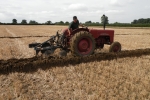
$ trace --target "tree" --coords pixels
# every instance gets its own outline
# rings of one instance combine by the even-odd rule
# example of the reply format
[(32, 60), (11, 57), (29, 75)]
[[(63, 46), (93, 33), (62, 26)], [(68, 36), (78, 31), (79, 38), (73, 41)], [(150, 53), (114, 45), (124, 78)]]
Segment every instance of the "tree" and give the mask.
[(69, 22), (67, 21), (64, 23), (67, 25), (69, 25)]
[(27, 20), (23, 19), (25, 20), (22, 20), (21, 24), (27, 24)]
[(86, 21), (85, 24), (91, 24), (93, 22), (91, 21)]
[(104, 14), (101, 18), (101, 24), (109, 24), (109, 21), (107, 16), (105, 15)]
[(118, 22), (114, 22), (114, 24), (121, 24)]
[(139, 23), (143, 24), (144, 23), (144, 19), (142, 18), (138, 20), (138, 24)]
[(147, 23), (150, 23), (150, 18), (148, 18), (147, 21)]
[(36, 25), (34, 24), (38, 24), (39, 23), (33, 20), (30, 20), (29, 24)]
[(132, 21), (134, 22), (130, 22), (133, 24), (137, 24), (137, 20)]
[(61, 24), (64, 24), (64, 22), (62, 21), (58, 22)]
[(15, 19), (13, 19), (12, 22), (12, 24), (17, 24), (17, 20)]
[(44, 24), (49, 25), (53, 23), (50, 21), (48, 21)]

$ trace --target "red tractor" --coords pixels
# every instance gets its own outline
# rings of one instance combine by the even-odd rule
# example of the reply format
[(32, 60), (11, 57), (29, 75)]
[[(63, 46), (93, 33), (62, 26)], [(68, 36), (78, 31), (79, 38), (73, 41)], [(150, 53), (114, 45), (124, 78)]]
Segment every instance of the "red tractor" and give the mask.
[(35, 43), (29, 44), (29, 48), (31, 48), (33, 47), (36, 52), (36, 54), (37, 56), (40, 51), (42, 55), (47, 56), (51, 55), (57, 48), (61, 48), (61, 50), (60, 55), (65, 57), (70, 50), (72, 54), (76, 56), (87, 56), (93, 54), (95, 49), (102, 49), (104, 46), (104, 44), (110, 45), (109, 52), (120, 52), (121, 50), (121, 44), (118, 42), (114, 42), (114, 30), (104, 30), (94, 29), (90, 29), (86, 27), (87, 28), (79, 28), (71, 32), (71, 35), (69, 35), (68, 29), (65, 29), (60, 35), (59, 30), (56, 34), (56, 35), (50, 37), (50, 39), (42, 43)]

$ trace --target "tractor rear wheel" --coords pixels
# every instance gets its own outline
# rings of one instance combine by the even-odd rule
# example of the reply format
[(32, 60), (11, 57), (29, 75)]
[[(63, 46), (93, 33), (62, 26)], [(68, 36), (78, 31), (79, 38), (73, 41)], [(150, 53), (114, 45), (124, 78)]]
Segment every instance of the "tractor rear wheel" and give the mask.
[(121, 52), (121, 44), (118, 42), (113, 42), (110, 47), (109, 50), (109, 52)]
[(93, 53), (95, 49), (95, 40), (91, 34), (89, 32), (85, 31), (81, 31), (81, 32), (76, 33), (72, 38), (70, 42), (70, 47), (72, 48), (70, 48), (73, 55), (78, 56), (87, 56), (93, 54)]

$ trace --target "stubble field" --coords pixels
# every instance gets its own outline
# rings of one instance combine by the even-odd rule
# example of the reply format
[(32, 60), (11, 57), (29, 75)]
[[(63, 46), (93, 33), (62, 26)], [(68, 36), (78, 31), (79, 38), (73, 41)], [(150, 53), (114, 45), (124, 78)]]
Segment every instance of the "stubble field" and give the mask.
[[(70, 100), (68, 99), (75, 100), (115, 100), (119, 99), (126, 100), (124, 99), (131, 100), (150, 100), (150, 55), (145, 56), (137, 57), (130, 57), (122, 58), (111, 60), (98, 61), (86, 63), (82, 63), (74, 65), (70, 65), (59, 67), (53, 67), (46, 70), (39, 69), (38, 71), (30, 73), (21, 73), (17, 72), (6, 75), (0, 75), (0, 99), (6, 100), (7, 99), (31, 100), (35, 99), (54, 100)], [(0, 59), (4, 59), (6, 60), (12, 58), (29, 58), (34, 56), (34, 50), (28, 48), (28, 44), (34, 42), (42, 42), (49, 38), (50, 35), (54, 35), (57, 31), (68, 27), (64, 26), (0, 26)], [(130, 50), (139, 49), (150, 48), (150, 28), (107, 28), (110, 29), (115, 29), (115, 41), (119, 41), (122, 45), (122, 50)], [(95, 52), (108, 52), (109, 46), (106, 45), (103, 50)], [(100, 29), (102, 28), (96, 27), (94, 27)], [(93, 26), (89, 28), (94, 28)]]

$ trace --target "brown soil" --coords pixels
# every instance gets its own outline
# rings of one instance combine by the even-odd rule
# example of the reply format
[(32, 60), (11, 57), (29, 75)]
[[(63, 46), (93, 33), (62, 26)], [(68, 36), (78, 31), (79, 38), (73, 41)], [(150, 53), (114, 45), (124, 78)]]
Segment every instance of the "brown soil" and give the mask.
[(55, 57), (49, 57), (49, 59), (43, 59), (40, 57), (35, 57), (23, 59), (14, 59), (4, 60), (0, 60), (0, 74), (6, 74), (14, 72), (34, 72), (38, 70), (40, 68), (44, 70), (45, 70), (52, 67), (58, 66), (62, 67), (70, 64), (74, 65), (82, 63), (92, 62), (94, 61), (111, 60), (120, 58), (129, 57), (138, 57), (144, 55), (150, 55), (150, 49), (148, 48), (146, 49), (129, 50), (126, 50), (119, 53), (99, 53), (86, 57), (78, 57), (68, 56), (63, 58)]

